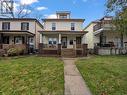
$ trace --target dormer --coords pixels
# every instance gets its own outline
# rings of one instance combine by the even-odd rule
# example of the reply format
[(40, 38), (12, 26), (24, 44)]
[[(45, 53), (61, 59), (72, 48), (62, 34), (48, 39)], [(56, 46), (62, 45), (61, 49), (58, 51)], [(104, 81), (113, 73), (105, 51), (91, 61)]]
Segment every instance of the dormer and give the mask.
[(70, 12), (68, 11), (58, 11), (56, 12), (57, 18), (58, 19), (70, 19)]

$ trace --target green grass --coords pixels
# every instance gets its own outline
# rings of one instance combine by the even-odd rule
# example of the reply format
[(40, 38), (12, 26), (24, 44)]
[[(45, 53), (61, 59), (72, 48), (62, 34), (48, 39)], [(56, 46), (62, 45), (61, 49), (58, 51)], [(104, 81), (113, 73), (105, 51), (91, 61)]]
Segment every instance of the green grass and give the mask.
[(17, 58), (19, 57), (15, 58), (0, 59), (0, 95), (63, 95), (64, 85), (63, 65), (63, 62), (60, 60), (56, 58), (46, 58), (42, 57), (30, 56), (31, 57)]
[(84, 78), (87, 84), (91, 91), (92, 91), (93, 95), (127, 95), (127, 56), (95, 56), (88, 59), (86, 59), (78, 60), (76, 65)]

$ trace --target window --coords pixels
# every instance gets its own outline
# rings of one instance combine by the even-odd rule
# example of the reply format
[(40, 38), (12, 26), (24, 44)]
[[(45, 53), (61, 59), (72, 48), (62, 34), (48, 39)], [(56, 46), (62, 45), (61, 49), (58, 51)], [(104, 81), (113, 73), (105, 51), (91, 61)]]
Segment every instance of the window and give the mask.
[(60, 15), (60, 19), (67, 19), (67, 15)]
[(49, 44), (51, 44), (56, 45), (57, 43), (57, 39), (55, 38), (49, 38)]
[(25, 22), (21, 23), (21, 30), (29, 30), (29, 23)]
[(56, 30), (56, 23), (52, 23), (52, 30)]
[(29, 43), (34, 43), (34, 41), (33, 37), (30, 37), (29, 39)]
[(71, 30), (75, 30), (75, 23), (71, 23)]
[(73, 45), (73, 40), (70, 40), (70, 45)]
[(19, 36), (18, 38), (18, 36), (14, 38), (14, 43), (17, 44), (22, 44), (22, 37)]
[(3, 39), (3, 44), (9, 44), (9, 36), (4, 36)]
[(2, 30), (10, 30), (10, 22), (3, 22), (2, 25)]

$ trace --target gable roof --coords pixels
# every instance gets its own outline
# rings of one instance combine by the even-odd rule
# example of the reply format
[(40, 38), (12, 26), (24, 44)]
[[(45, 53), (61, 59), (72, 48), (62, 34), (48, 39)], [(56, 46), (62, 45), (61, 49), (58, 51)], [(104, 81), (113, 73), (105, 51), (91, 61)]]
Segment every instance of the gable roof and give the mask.
[(91, 24), (95, 23), (95, 24), (101, 21), (97, 20), (95, 21), (93, 21), (86, 26), (83, 30), (87, 29)]

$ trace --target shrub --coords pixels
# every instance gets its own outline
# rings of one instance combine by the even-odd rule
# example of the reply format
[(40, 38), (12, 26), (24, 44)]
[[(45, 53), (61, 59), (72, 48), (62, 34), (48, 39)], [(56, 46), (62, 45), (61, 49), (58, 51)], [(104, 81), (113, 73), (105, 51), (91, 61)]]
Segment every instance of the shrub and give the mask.
[(18, 55), (17, 54), (17, 49), (15, 48), (11, 48), (7, 50), (7, 54), (10, 56)]
[(21, 55), (19, 54), (24, 54), (25, 48), (25, 46), (17, 47), (19, 46), (12, 46), (14, 47), (10, 47), (7, 51), (7, 54), (10, 56)]
[(17, 48), (17, 55), (23, 54), (25, 49), (21, 47), (22, 48), (18, 47), (20, 48)]

